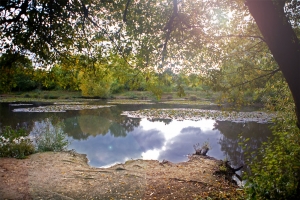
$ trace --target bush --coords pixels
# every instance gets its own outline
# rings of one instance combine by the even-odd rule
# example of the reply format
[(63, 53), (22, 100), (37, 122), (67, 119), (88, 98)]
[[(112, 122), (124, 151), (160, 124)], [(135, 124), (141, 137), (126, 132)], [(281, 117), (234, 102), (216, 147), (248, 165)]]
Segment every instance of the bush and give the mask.
[(289, 112), (279, 113), (272, 127), (272, 131), (274, 136), (268, 143), (264, 143), (262, 148), (260, 150), (258, 155), (255, 159), (251, 159), (252, 155), (249, 155), (249, 160), (253, 160), (249, 164), (252, 173), (247, 177), (246, 192), (248, 193), (249, 199), (300, 199), (300, 192), (298, 189), (300, 181), (300, 131), (296, 124), (295, 116)]
[(6, 126), (2, 131), (2, 133), (0, 136), (0, 157), (24, 158), (29, 155), (33, 153), (34, 153), (34, 146), (31, 141), (28, 137), (28, 133), (23, 129), (14, 130), (10, 127)]
[(167, 98), (167, 100), (169, 100), (173, 99), (173, 96), (172, 95), (168, 95)]
[(136, 93), (132, 92), (128, 92), (127, 95), (129, 99), (137, 99), (138, 97)]
[(189, 98), (190, 101), (196, 101), (197, 100), (197, 96), (193, 95), (192, 94)]
[(60, 97), (51, 95), (50, 94), (49, 99), (58, 99)]
[(29, 98), (32, 97), (28, 94), (25, 94), (24, 96), (25, 98)]
[(10, 127), (5, 127), (0, 134), (0, 157), (24, 158), (29, 155), (35, 152), (54, 151), (62, 151), (66, 150), (67, 146), (68, 146), (70, 141), (66, 140), (67, 135), (63, 132), (61, 123), (56, 125), (58, 126), (53, 126), (49, 120), (44, 123), (46, 127), (36, 130), (35, 131), (35, 138), (34, 142), (30, 140), (29, 135), (24, 129), (20, 129), (14, 130)]
[(44, 123), (45, 127), (41, 129), (35, 130), (35, 137), (36, 151), (40, 152), (51, 151), (62, 151), (66, 150), (68, 145), (69, 145), (69, 141), (66, 139), (67, 135), (64, 132), (62, 128), (62, 124), (57, 124), (56, 126), (52, 125), (52, 124), (48, 118)]

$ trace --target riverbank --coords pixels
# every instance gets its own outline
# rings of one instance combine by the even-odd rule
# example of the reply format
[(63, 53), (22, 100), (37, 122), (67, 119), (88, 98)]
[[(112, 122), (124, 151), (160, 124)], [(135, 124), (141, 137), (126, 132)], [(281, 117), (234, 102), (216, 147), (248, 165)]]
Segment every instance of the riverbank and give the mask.
[(90, 167), (87, 162), (86, 156), (71, 151), (67, 152), (47, 152), (34, 154), (25, 159), (4, 158), (0, 158), (0, 192), (2, 199), (207, 199), (207, 197), (229, 199), (242, 199), (242, 190), (235, 185), (229, 182), (222, 176), (217, 176), (216, 172), (220, 170), (220, 161), (204, 156), (191, 156), (189, 161), (180, 163), (172, 163), (168, 161), (161, 162), (153, 160), (130, 160), (122, 164), (115, 165), (109, 168), (98, 168)]
[[(71, 100), (76, 100), (83, 99), (81, 100), (90, 99), (101, 99), (97, 96), (93, 97), (88, 97), (82, 96), (81, 92), (79, 91), (54, 90), (50, 91), (42, 90), (35, 90), (28, 92), (12, 92), (8, 94), (0, 94), (0, 100), (7, 101), (45, 101), (47, 102), (53, 100), (58, 100), (62, 101)], [(213, 101), (217, 97), (214, 95), (209, 97), (206, 92), (200, 91), (186, 91), (186, 95), (185, 98), (179, 98), (176, 92), (170, 92), (162, 94), (161, 100), (189, 100), (194, 101), (199, 100), (203, 101), (204, 100), (209, 100)], [(148, 91), (127, 91), (115, 94), (112, 94), (109, 99), (117, 99), (122, 100), (127, 99), (144, 100), (148, 100), (157, 101), (157, 97), (152, 93)]]

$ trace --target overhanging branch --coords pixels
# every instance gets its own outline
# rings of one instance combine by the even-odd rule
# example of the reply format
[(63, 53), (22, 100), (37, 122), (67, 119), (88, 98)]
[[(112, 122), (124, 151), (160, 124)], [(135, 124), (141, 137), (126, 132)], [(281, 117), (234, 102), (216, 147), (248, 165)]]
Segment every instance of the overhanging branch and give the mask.
[(106, 30), (101, 27), (89, 17), (87, 19), (96, 27), (100, 28), (104, 33), (105, 34), (106, 34), (108, 38), (115, 46), (120, 53), (123, 58), (128, 65), (132, 67), (133, 67), (127, 60), (123, 52), (122, 51), (121, 47), (115, 42), (114, 38), (110, 36), (110, 35)]
[(250, 38), (259, 39), (263, 41), (264, 42), (266, 42), (264, 38), (260, 36), (252, 35), (227, 35), (223, 36), (217, 36), (214, 38), (224, 38), (229, 37), (227, 38), (231, 37), (246, 38)]
[(127, 14), (130, 2), (130, 0), (127, 0), (127, 1), (124, 12), (123, 17), (123, 22), (125, 22), (126, 24), (127, 20)]
[(244, 82), (240, 84), (235, 85), (229, 88), (230, 89), (245, 85), (246, 84), (250, 83), (256, 80), (266, 77), (269, 77), (267, 76), (271, 77), (276, 73), (281, 70), (279, 69), (275, 69), (277, 70), (273, 70), (272, 72), (265, 74), (262, 75), (250, 80)]
[(167, 53), (167, 46), (168, 42), (170, 39), (171, 31), (172, 33), (173, 29), (174, 20), (176, 17), (178, 13), (178, 5), (177, 0), (173, 0), (173, 11), (172, 15), (170, 19), (166, 25), (164, 29), (164, 30), (168, 31), (166, 32), (166, 36), (165, 41), (163, 45), (162, 56), (162, 62), (164, 62), (164, 58)]

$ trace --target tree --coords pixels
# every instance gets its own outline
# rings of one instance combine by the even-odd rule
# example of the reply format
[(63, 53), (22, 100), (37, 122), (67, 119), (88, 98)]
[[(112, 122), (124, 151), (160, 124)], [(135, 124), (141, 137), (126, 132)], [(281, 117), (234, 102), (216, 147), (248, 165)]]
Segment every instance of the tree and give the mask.
[[(98, 11), (103, 8), (108, 8), (113, 5), (119, 7), (111, 0), (105, 0), (101, 1), (91, 0), (20, 0), (15, 1), (11, 0), (1, 0), (0, 9), (0, 52), (4, 53), (7, 51), (18, 52), (22, 54), (29, 54), (39, 60), (44, 61), (54, 61), (59, 56), (68, 56), (72, 51), (87, 52), (92, 43), (89, 39), (91, 32), (91, 25), (96, 22), (91, 18), (100, 17), (106, 12), (102, 12)], [(106, 32), (105, 28), (98, 30), (98, 39)]]
[[(263, 41), (269, 49), (279, 68), (286, 80), (292, 93), (295, 104), (298, 126), (300, 126), (300, 81), (298, 77), (300, 73), (300, 43), (295, 31), (299, 31), (299, 7), (299, 1), (293, 0), (280, 0), (276, 1), (272, 0), (247, 0), (245, 3), (253, 17), (262, 36), (256, 31), (257, 29), (251, 19), (243, 20), (243, 12), (247, 14), (246, 7), (241, 5), (242, 1), (196, 1), (195, 4), (187, 1), (181, 1), (173, 0), (173, 8), (168, 21), (164, 29), (165, 40), (162, 49), (162, 62), (167, 55), (173, 59), (180, 52), (187, 58), (192, 55), (191, 61), (196, 61), (196, 64), (201, 68), (208, 64), (210, 69), (217, 64), (219, 58), (223, 62), (227, 62), (231, 59), (227, 57), (229, 51), (235, 50), (240, 53), (244, 50), (238, 50), (239, 46), (228, 49), (228, 45), (233, 37), (238, 39), (245, 38), (255, 43), (253, 39)], [(273, 68), (273, 71), (266, 72), (260, 75), (258, 73), (257, 77), (265, 77), (275, 74), (278, 70)], [(247, 80), (253, 80), (249, 76), (252, 71), (244, 72)], [(196, 47), (186, 53), (186, 47), (194, 47), (193, 43), (201, 47)], [(228, 19), (229, 12), (234, 12), (234, 19)], [(212, 18), (208, 27), (205, 18), (208, 19)], [(245, 65), (245, 63), (240, 62), (233, 65), (237, 66), (239, 64)], [(241, 30), (232, 26), (242, 26)], [(265, 49), (258, 52), (268, 53)], [(171, 53), (167, 52), (168, 45), (170, 50)], [(245, 44), (238, 43), (244, 48)], [(211, 77), (216, 78), (216, 73)], [(221, 41), (220, 38), (228, 38)], [(218, 70), (210, 70), (218, 73)], [(256, 48), (254, 44), (251, 48)], [(200, 4), (203, 8), (198, 7)], [(239, 24), (236, 20), (240, 20)], [(245, 23), (244, 27), (241, 23)], [(189, 37), (188, 41), (185, 37)], [(179, 47), (180, 51), (176, 51)], [(249, 29), (250, 26), (253, 30)], [(260, 47), (265, 44), (261, 44)]]
[(107, 65), (102, 63), (95, 63), (94, 65), (94, 69), (90, 69), (82, 70), (80, 73), (79, 71), (80, 87), (83, 96), (90, 96), (92, 97), (97, 96), (103, 98), (105, 98), (110, 97), (111, 93), (110, 92), (111, 85), (113, 81), (113, 77), (111, 71), (107, 69)]
[[(300, 42), (292, 26), (293, 20), (291, 22), (284, 11), (284, 7), (287, 1), (281, 0), (276, 1), (268, 0), (247, 0), (246, 4), (248, 7), (250, 12), (254, 18), (268, 46), (287, 82), (292, 93), (294, 99), (297, 118), (297, 123), (300, 129), (300, 82), (299, 76), (300, 72)], [(293, 1), (289, 4), (299, 4), (299, 1)], [(294, 24), (295, 28), (299, 28), (298, 24)], [(294, 14), (296, 15), (297, 10), (293, 10)], [(299, 5), (295, 5), (298, 9), (299, 9)], [(298, 23), (295, 20), (294, 23)]]
[(10, 92), (15, 88), (21, 89), (21, 88), (25, 90), (33, 88), (35, 85), (34, 81), (30, 80), (32, 79), (33, 68), (31, 60), (30, 60), (26, 57), (17, 53), (13, 53), (9, 52), (10, 53), (4, 54), (0, 57), (0, 92)]
[[(296, 107), (296, 113), (298, 117), (298, 125), (300, 120), (300, 103), (299, 82), (297, 76), (299, 72), (299, 40), (295, 31), (299, 31), (299, 1), (295, 0), (212, 0), (208, 1), (200, 0), (193, 1), (187, 0), (155, 0), (151, 1), (147, 0), (134, 1), (128, 0), (120, 0), (116, 1), (106, 0), (99, 1), (93, 0), (78, 0), (70, 1), (64, 0), (40, 1), (28, 0), (16, 1), (6, 0), (1, 2), (0, 9), (1, 15), (0, 19), (1, 31), (0, 40), (3, 47), (2, 51), (10, 50), (25, 53), (31, 52), (43, 59), (54, 58), (48, 55), (66, 55), (76, 52), (84, 52), (92, 58), (97, 53), (107, 54), (106, 48), (114, 49), (114, 53), (118, 53), (126, 60), (128, 56), (134, 56), (134, 66), (139, 68), (152, 67), (156, 68), (186, 66), (186, 73), (197, 71), (204, 75), (211, 73), (217, 74), (216, 68), (221, 67), (223, 63), (231, 60), (230, 56), (235, 51), (236, 55), (243, 54), (243, 60), (251, 61), (251, 57), (255, 56), (255, 51), (260, 55), (269, 53), (264, 47), (268, 47), (272, 56), (270, 60), (275, 59), (277, 66), (272, 62), (273, 72), (260, 70), (258, 77), (266, 77), (274, 74), (279, 66), (292, 92)], [(249, 82), (253, 79), (250, 70), (245, 72), (246, 81), (241, 83)], [(242, 59), (234, 59), (233, 65), (239, 64), (244, 67)], [(250, 56), (244, 52), (251, 49)], [(248, 17), (251, 13), (255, 20)]]

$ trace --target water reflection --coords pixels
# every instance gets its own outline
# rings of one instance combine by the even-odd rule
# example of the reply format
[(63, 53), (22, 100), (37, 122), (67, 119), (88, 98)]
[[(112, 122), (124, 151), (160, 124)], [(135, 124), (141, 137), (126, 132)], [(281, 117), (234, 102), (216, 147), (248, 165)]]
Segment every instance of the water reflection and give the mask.
[(99, 167), (100, 166), (108, 166), (117, 163), (124, 162), (130, 159), (142, 158), (142, 153), (149, 150), (160, 149), (164, 143), (164, 139), (162, 134), (157, 130), (152, 130), (146, 131), (138, 127), (131, 132), (125, 137), (115, 137), (111, 134), (107, 134), (103, 136), (99, 135), (95, 137), (89, 137), (83, 141), (76, 140), (72, 141), (70, 148), (74, 149), (78, 152), (82, 153), (87, 154), (88, 158), (90, 162), (90, 165)]
[[(30, 131), (36, 131), (43, 128), (43, 121), (49, 118), (49, 123), (55, 126), (60, 122), (64, 124), (64, 132), (68, 134), (68, 138), (72, 143), (69, 148), (74, 149), (78, 152), (86, 154), (90, 161), (90, 165), (98, 167), (103, 166), (108, 166), (117, 163), (122, 163), (129, 159), (138, 159), (136, 158), (164, 160), (165, 159), (174, 162), (187, 161), (187, 155), (194, 153), (193, 145), (200, 143), (209, 142), (211, 149), (207, 154), (218, 159), (228, 158), (234, 166), (238, 166), (244, 163), (244, 153), (239, 143), (242, 139), (238, 136), (240, 135), (244, 136), (242, 138), (252, 138), (246, 143), (253, 151), (257, 150), (261, 143), (267, 140), (271, 135), (267, 124), (260, 124), (252, 122), (246, 124), (211, 120), (191, 121), (187, 120), (183, 121), (169, 120), (153, 120), (129, 118), (126, 116), (120, 115), (123, 110), (132, 110), (150, 108), (149, 105), (122, 105), (92, 110), (70, 111), (63, 113), (14, 113), (8, 104), (0, 103), (0, 128), (9, 125), (14, 128), (18, 126), (26, 127)], [(161, 106), (170, 107), (170, 105), (158, 105)]]
[[(227, 122), (217, 122), (213, 120), (190, 121), (186, 120), (184, 121), (168, 120), (168, 124), (163, 120), (158, 120), (150, 121), (146, 119), (142, 119), (138, 121), (132, 120), (136, 122), (134, 130), (127, 130), (126, 137), (116, 138), (109, 130), (107, 135), (87, 138), (87, 141), (73, 141), (71, 148), (75, 149), (79, 152), (87, 154), (90, 161), (90, 165), (95, 166), (108, 166), (117, 163), (124, 162), (129, 159), (138, 159), (136, 158), (164, 160), (165, 159), (174, 162), (181, 162), (187, 160), (187, 155), (194, 152), (193, 145), (197, 143), (201, 144), (208, 141), (211, 147), (207, 155), (220, 159), (228, 158), (233, 164), (240, 166), (243, 162), (244, 157), (242, 149), (239, 145), (239, 135), (247, 136), (251, 136), (251, 144), (255, 150), (271, 133), (267, 128), (267, 124), (258, 124), (254, 123), (242, 124)], [(252, 134), (259, 130), (265, 134)], [(139, 126), (137, 125), (139, 121)]]
[(98, 135), (105, 135), (109, 133), (115, 137), (126, 137), (127, 133), (134, 130), (134, 128), (139, 126), (140, 119), (127, 118), (128, 117), (122, 116), (114, 119), (114, 116), (96, 113), (92, 115), (81, 111), (79, 116), (66, 118), (65, 121), (66, 126), (65, 131), (68, 135), (74, 139), (79, 140), (85, 140), (91, 136), (95, 137)]
[[(246, 124), (240, 123), (236, 123), (224, 122), (218, 121), (215, 125), (215, 129), (220, 131), (222, 137), (219, 142), (221, 147), (221, 151), (224, 152), (224, 157), (228, 158), (233, 166), (237, 167), (240, 166), (245, 159), (245, 153), (242, 148), (242, 146), (238, 143), (244, 143), (247, 147), (248, 154), (254, 153), (258, 150), (262, 143), (267, 141), (267, 137), (268, 138), (272, 137), (272, 133), (268, 127), (271, 125), (265, 124), (258, 124), (253, 122), (245, 123)], [(243, 169), (245, 171), (249, 170), (246, 165)], [(243, 142), (248, 138), (250, 139), (246, 142)]]

